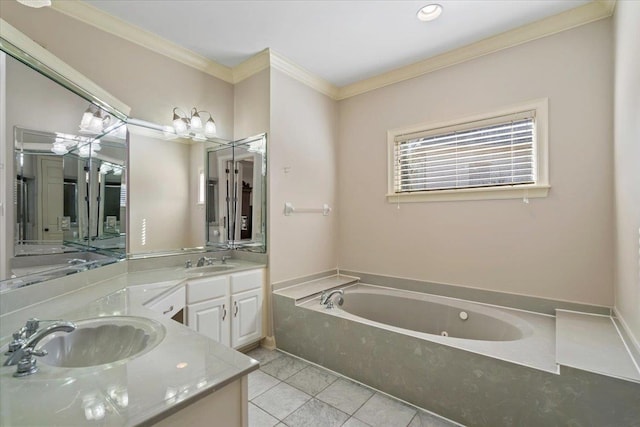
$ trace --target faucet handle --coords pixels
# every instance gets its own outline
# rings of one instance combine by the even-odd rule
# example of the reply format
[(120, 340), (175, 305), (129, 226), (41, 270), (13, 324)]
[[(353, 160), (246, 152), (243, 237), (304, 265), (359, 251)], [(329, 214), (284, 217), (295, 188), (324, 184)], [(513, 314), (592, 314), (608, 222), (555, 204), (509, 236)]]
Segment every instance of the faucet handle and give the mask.
[(35, 318), (30, 318), (32, 319), (28, 319), (26, 323), (25, 328), (26, 337), (28, 338), (32, 335), (39, 329), (40, 321), (39, 319)]
[(226, 261), (229, 259), (231, 259), (231, 256), (223, 255), (222, 254), (221, 260), (222, 264), (226, 264)]
[(5, 355), (10, 355), (16, 351), (23, 347), (26, 341), (23, 337), (24, 328), (19, 331), (13, 333), (13, 340), (9, 343), (7, 351), (6, 350)]
[(217, 260), (217, 258), (213, 257), (206, 258), (205, 256), (206, 264), (208, 265), (212, 265), (215, 263), (213, 262)]
[(192, 268), (193, 264), (191, 260), (187, 260), (185, 263), (185, 268)]

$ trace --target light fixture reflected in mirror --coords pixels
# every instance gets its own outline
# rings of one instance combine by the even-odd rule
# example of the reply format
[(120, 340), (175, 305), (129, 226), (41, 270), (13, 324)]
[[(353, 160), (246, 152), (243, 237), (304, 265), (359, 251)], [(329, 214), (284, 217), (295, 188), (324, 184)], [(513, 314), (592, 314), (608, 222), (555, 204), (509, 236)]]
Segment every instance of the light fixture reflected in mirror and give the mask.
[(103, 132), (108, 128), (111, 121), (111, 116), (108, 114), (103, 114), (101, 109), (91, 104), (83, 114), (79, 128), (80, 133), (87, 134), (98, 134)]
[[(188, 137), (197, 140), (204, 140), (215, 136), (217, 132), (216, 124), (211, 115), (208, 111), (199, 110), (195, 107), (192, 108), (189, 114), (187, 114), (176, 106), (173, 110), (173, 119), (172, 117), (173, 128), (176, 134), (183, 137)], [(201, 114), (208, 114), (208, 118), (204, 124), (203, 123)]]

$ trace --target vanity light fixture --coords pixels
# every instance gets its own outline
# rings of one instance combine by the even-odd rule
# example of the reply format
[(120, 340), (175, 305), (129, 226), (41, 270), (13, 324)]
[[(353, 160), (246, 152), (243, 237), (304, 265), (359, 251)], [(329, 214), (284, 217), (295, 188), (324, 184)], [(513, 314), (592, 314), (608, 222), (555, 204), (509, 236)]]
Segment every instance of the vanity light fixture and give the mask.
[[(173, 108), (173, 114), (172, 123), (176, 134), (183, 137), (189, 137), (195, 140), (204, 140), (208, 137), (214, 137), (217, 132), (216, 124), (211, 115), (208, 111), (199, 110), (195, 107), (193, 107), (188, 115), (182, 110), (177, 107)], [(208, 118), (204, 124), (200, 115), (204, 113), (208, 115)]]
[(103, 115), (101, 109), (91, 104), (83, 114), (79, 127), (80, 133), (89, 134), (98, 134), (103, 132), (108, 127), (112, 117), (108, 114)]
[(433, 3), (425, 6), (420, 9), (417, 13), (417, 18), (421, 21), (425, 22), (434, 20), (440, 16), (444, 8), (439, 4)]
[(97, 139), (83, 145), (79, 146), (78, 153), (79, 157), (84, 158), (93, 157), (97, 152), (101, 150), (100, 140)]
[(82, 157), (87, 157), (91, 154), (101, 150), (100, 140), (89, 137), (60, 133), (56, 133), (56, 136), (51, 148), (50, 151), (58, 155), (64, 155), (68, 153), (73, 149), (78, 148), (78, 155)]

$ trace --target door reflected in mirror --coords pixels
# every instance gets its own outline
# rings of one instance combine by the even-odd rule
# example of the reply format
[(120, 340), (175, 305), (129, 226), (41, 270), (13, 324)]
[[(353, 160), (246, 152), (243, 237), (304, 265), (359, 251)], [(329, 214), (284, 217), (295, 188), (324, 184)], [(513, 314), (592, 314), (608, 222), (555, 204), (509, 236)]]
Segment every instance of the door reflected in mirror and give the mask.
[(266, 252), (266, 134), (232, 142), (229, 147), (210, 147), (207, 151), (207, 180), (208, 184), (207, 201), (207, 243), (208, 247), (243, 249), (259, 252)]

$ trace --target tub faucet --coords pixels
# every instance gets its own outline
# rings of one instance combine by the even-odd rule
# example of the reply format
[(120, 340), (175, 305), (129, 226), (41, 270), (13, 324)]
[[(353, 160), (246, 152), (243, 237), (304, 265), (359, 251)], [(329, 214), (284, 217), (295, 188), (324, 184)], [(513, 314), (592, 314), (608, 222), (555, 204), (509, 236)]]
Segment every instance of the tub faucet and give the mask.
[(330, 291), (323, 291), (320, 300), (320, 304), (325, 306), (328, 310), (334, 307), (334, 304), (331, 298), (333, 295), (338, 294), (341, 296), (338, 300), (338, 305), (342, 305), (344, 301), (343, 296), (345, 292), (341, 289), (337, 289)]
[[(17, 370), (14, 374), (15, 378), (29, 375), (37, 372), (36, 360), (32, 356), (44, 356), (47, 354), (46, 350), (35, 350), (36, 345), (47, 336), (56, 332), (63, 331), (68, 333), (74, 331), (76, 327), (75, 323), (64, 321), (55, 321), (43, 328), (39, 329), (39, 319), (30, 319), (25, 327), (13, 335), (14, 340), (9, 346), (8, 357), (2, 366), (10, 366), (17, 365)], [(28, 331), (33, 331), (30, 335)]]

